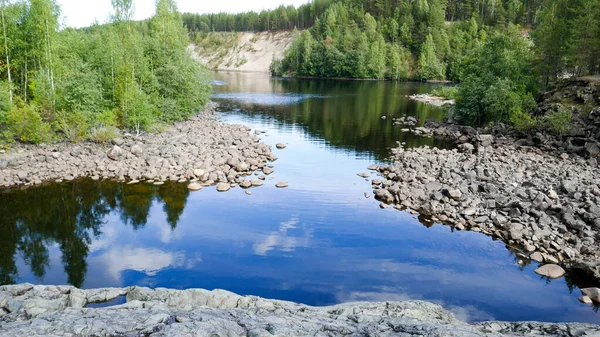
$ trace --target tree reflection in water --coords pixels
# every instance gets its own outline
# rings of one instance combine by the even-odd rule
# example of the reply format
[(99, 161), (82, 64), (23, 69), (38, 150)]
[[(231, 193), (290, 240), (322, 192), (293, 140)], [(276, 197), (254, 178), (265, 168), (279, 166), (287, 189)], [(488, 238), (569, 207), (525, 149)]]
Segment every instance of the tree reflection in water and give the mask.
[(87, 179), (75, 182), (56, 184), (0, 194), (0, 272), (0, 284), (15, 284), (18, 276), (16, 261), (17, 254), (21, 253), (25, 262), (37, 278), (42, 279), (50, 262), (48, 247), (54, 244), (58, 245), (62, 254), (62, 262), (70, 284), (81, 288), (87, 271), (87, 258), (92, 240), (100, 236), (105, 217), (112, 212), (118, 212), (123, 222), (136, 229), (143, 228), (146, 223), (153, 201), (162, 202), (170, 226), (174, 230), (185, 207), (189, 192), (184, 184), (169, 183), (159, 186), (144, 184), (126, 185), (108, 181), (95, 182)]

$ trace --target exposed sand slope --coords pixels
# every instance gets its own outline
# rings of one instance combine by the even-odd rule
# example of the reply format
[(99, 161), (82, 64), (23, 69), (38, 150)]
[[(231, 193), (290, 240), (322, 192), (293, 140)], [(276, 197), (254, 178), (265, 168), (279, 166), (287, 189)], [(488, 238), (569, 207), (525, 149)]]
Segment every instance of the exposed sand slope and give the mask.
[(218, 32), (210, 34), (196, 46), (189, 46), (194, 51), (193, 55), (210, 69), (232, 71), (257, 72), (269, 72), (269, 67), (274, 57), (281, 58), (291, 42), (292, 36), (292, 32), (286, 31), (281, 32), (241, 33), (230, 33)]

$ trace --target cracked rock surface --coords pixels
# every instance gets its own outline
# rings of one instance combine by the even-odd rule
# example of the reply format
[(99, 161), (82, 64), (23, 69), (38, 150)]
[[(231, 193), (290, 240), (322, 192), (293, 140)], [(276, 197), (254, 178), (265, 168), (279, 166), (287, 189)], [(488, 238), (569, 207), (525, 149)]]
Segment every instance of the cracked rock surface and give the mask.
[[(351, 303), (326, 307), (314, 307), (283, 301), (265, 299), (253, 296), (240, 296), (224, 290), (209, 291), (201, 289), (178, 290), (135, 287), (82, 290), (66, 286), (34, 286), (30, 284), (0, 286), (0, 336), (182, 336), (355, 336), (600, 336), (600, 326), (574, 323), (562, 324), (527, 322), (486, 322), (470, 324), (459, 321), (449, 312), (438, 305), (421, 301), (393, 302), (371, 302)], [(127, 302), (121, 305), (101, 308), (85, 308), (87, 304), (114, 300), (120, 296), (126, 296)]]

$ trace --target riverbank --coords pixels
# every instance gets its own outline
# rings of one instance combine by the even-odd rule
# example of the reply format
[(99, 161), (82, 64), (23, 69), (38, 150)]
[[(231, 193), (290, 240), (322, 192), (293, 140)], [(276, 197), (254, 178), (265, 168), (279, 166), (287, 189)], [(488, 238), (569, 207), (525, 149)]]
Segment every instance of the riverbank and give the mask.
[[(558, 155), (535, 147), (517, 146), (505, 139), (497, 139), (491, 135), (477, 135), (460, 145), (458, 150), (445, 150), (426, 147), (408, 150), (401, 147), (394, 149), (392, 158), (394, 165), (376, 165), (369, 167), (384, 178), (372, 180), (375, 195), (386, 204), (394, 204), (401, 209), (411, 209), (434, 221), (439, 221), (450, 225), (459, 230), (470, 230), (480, 232), (501, 239), (508, 244), (521, 250), (521, 260), (530, 260), (544, 264), (561, 264), (566, 267), (585, 271), (590, 276), (600, 280), (600, 249), (598, 245), (600, 228), (600, 171), (594, 163), (577, 156), (565, 154)], [(552, 277), (562, 277), (560, 269)]]
[[(241, 296), (222, 290), (209, 291), (201, 289), (178, 290), (135, 287), (82, 290), (66, 286), (34, 286), (30, 284), (0, 286), (1, 317), (0, 334), (4, 336), (68, 336), (72, 335), (97, 336), (304, 336), (355, 336), (374, 335), (397, 336), (411, 335), (430, 336), (534, 336), (539, 335), (574, 336), (595, 336), (600, 334), (600, 326), (574, 323), (561, 324), (529, 322), (483, 322), (470, 324), (457, 320), (454, 315), (438, 305), (423, 301), (350, 303), (327, 307), (313, 307), (291, 302), (265, 299), (253, 296)], [(87, 308), (89, 304), (117, 301), (124, 298), (127, 303), (101, 308)]]
[(271, 147), (261, 143), (259, 137), (250, 133), (250, 129), (240, 125), (229, 125), (220, 121), (215, 111), (216, 104), (210, 103), (202, 113), (187, 121), (177, 123), (162, 133), (137, 135), (126, 134), (111, 140), (110, 144), (99, 144), (88, 142), (32, 145), (20, 144), (8, 154), (0, 154), (0, 188), (27, 187), (52, 182), (70, 181), (80, 178), (89, 177), (95, 180), (108, 179), (133, 182), (144, 181), (150, 183), (160, 184), (168, 180), (181, 182), (196, 181), (203, 186), (210, 186), (221, 182), (221, 189), (242, 185), (246, 187), (263, 185), (261, 179), (244, 179), (257, 171), (273, 172), (268, 163), (277, 159), (271, 151)]

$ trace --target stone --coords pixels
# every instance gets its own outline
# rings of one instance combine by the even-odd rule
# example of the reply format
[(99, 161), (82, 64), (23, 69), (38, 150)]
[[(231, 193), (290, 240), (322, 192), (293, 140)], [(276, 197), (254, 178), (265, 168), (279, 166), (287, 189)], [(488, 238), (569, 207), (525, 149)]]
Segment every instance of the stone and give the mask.
[(248, 189), (247, 188), (253, 187), (252, 186), (252, 182), (249, 180), (242, 180), (240, 183), (240, 187)]
[(265, 175), (269, 175), (273, 173), (275, 171), (271, 168), (263, 168), (263, 170), (262, 170)]
[(581, 289), (582, 294), (588, 297), (594, 302), (600, 304), (600, 288), (592, 287), (590, 288), (585, 288)]
[(394, 198), (392, 194), (386, 189), (377, 189), (373, 191), (376, 198), (386, 203), (390, 204), (394, 202)]
[(143, 154), (143, 148), (139, 145), (135, 145), (131, 147), (131, 153), (138, 156)]
[(112, 160), (116, 161), (120, 159), (123, 155), (124, 151), (117, 145), (114, 145), (108, 153), (107, 156)]
[(281, 143), (277, 143), (276, 146), (277, 149), (284, 149), (286, 148), (286, 144)]
[(256, 187), (261, 186), (265, 185), (264, 184), (264, 182), (262, 180), (258, 179), (252, 179), (251, 181), (251, 185)]
[(201, 169), (195, 169), (193, 172), (194, 176), (198, 177), (198, 178), (202, 177), (205, 173), (205, 171)]
[(371, 165), (366, 169), (374, 171), (380, 170), (379, 169), (380, 166), (376, 164), (372, 164), (374, 165)]
[(365, 191), (364, 196), (367, 200), (368, 199), (371, 197), (371, 194), (370, 194), (366, 192)]
[(534, 272), (539, 275), (542, 276), (552, 279), (556, 279), (561, 277), (565, 275), (565, 270), (561, 267), (555, 264), (546, 264), (536, 269)]
[(534, 252), (534, 253), (530, 255), (530, 259), (537, 262), (542, 263), (544, 260), (543, 255), (539, 252)]
[(227, 191), (231, 189), (231, 185), (227, 183), (219, 183), (216, 188), (218, 192), (223, 192)]
[(286, 188), (290, 185), (286, 182), (280, 182), (275, 185), (278, 188)]
[(360, 177), (365, 178), (369, 178), (370, 174), (368, 173), (358, 173), (360, 174), (356, 174)]
[(201, 184), (197, 182), (192, 182), (194, 183), (190, 183), (187, 187), (190, 191), (198, 191), (202, 189), (202, 185)]
[(459, 201), (460, 200), (462, 196), (462, 192), (460, 190), (456, 189), (449, 191), (449, 196), (453, 199), (457, 201)]
[(592, 305), (593, 303), (593, 301), (587, 296), (582, 296), (578, 298), (579, 301), (584, 304)]
[(246, 189), (245, 194), (250, 195), (253, 193), (249, 190), (247, 190)]

